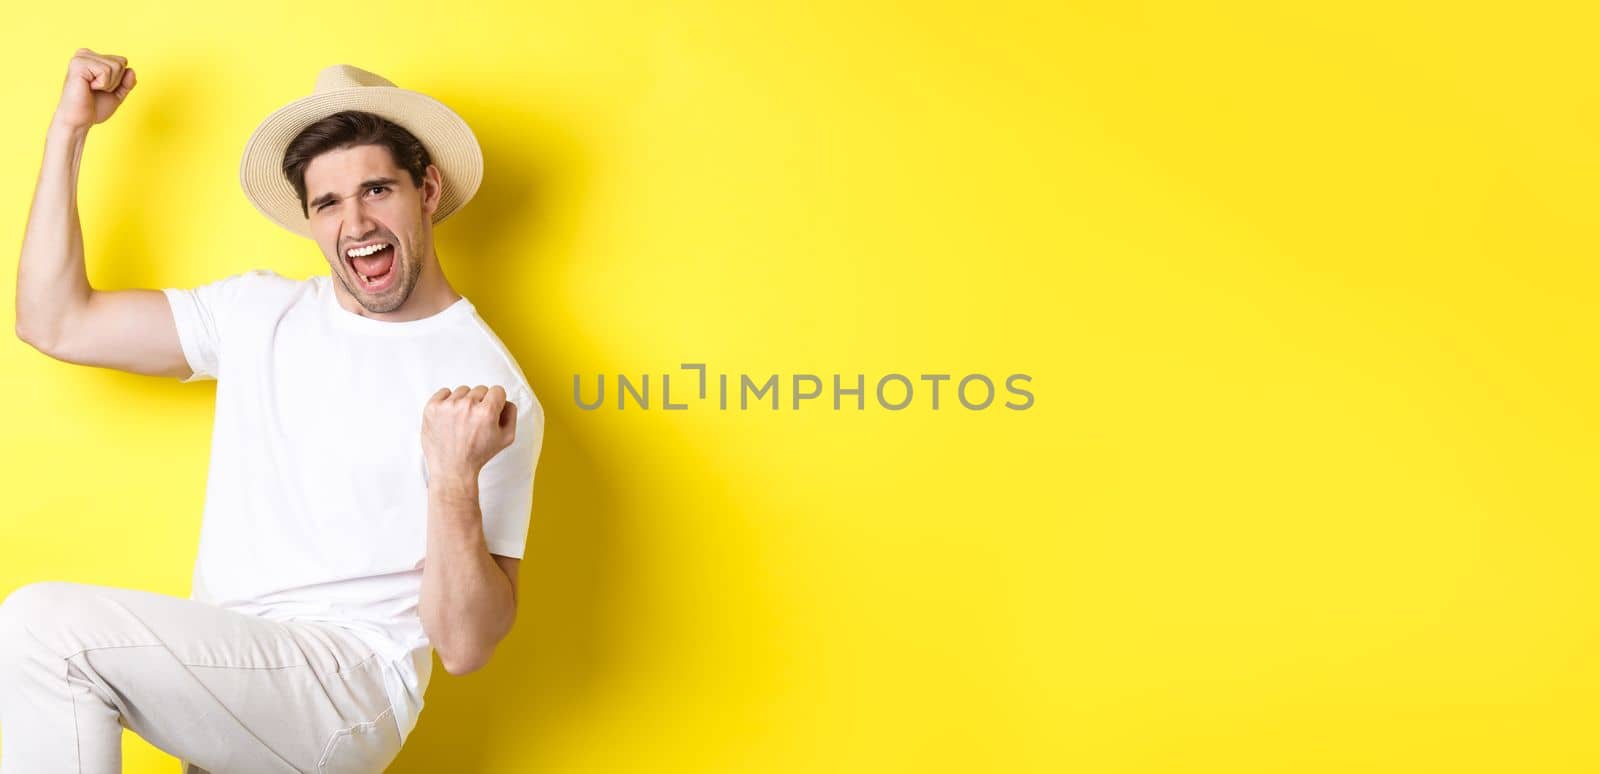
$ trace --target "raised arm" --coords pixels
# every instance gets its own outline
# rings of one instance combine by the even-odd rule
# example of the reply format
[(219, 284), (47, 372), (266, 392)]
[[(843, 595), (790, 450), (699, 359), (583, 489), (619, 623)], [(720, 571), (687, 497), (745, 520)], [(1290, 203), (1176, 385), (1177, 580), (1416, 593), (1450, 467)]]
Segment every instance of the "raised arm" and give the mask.
[(159, 289), (100, 291), (91, 287), (87, 278), (83, 240), (76, 200), (78, 176), (84, 146), (91, 127), (110, 118), (135, 86), (135, 74), (122, 56), (99, 54), (83, 47), (71, 58), (60, 101), (47, 132), (44, 155), (28, 220), (18, 267), (15, 330), (20, 339), (58, 360), (151, 375), (181, 377), (190, 375), (169, 304)]

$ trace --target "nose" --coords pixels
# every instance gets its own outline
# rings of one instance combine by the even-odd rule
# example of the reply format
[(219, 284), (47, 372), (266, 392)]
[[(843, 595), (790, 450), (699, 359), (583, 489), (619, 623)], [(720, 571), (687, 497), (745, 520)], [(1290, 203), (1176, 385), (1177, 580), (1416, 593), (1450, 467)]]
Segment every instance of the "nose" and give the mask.
[(343, 234), (348, 242), (357, 242), (367, 240), (375, 234), (377, 224), (372, 218), (360, 196), (355, 196), (343, 201), (339, 205), (343, 219)]

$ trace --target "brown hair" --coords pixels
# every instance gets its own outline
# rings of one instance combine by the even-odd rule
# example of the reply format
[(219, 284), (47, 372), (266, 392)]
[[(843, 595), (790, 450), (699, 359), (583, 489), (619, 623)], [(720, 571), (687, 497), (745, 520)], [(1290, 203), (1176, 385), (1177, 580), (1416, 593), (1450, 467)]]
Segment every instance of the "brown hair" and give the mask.
[(431, 160), (427, 150), (415, 136), (401, 126), (373, 113), (350, 110), (333, 114), (306, 127), (288, 145), (282, 163), (282, 172), (296, 191), (304, 215), (309, 218), (306, 186), (304, 176), (306, 168), (315, 157), (324, 153), (360, 145), (375, 145), (386, 147), (397, 165), (408, 171), (415, 185), (421, 187), (426, 169)]

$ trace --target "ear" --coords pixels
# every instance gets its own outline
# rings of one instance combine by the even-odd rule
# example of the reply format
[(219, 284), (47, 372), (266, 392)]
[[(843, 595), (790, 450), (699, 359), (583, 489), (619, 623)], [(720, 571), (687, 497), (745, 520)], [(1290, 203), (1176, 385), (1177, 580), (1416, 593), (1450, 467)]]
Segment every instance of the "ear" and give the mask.
[(431, 220), (440, 203), (442, 196), (442, 176), (437, 166), (430, 163), (425, 171), (422, 186), (422, 204), (424, 213)]

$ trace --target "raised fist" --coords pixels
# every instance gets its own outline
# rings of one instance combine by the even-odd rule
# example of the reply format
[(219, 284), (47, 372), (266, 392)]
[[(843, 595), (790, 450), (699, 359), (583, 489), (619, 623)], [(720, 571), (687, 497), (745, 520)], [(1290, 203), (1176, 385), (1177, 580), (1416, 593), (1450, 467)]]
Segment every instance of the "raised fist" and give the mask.
[(504, 387), (479, 385), (472, 388), (462, 385), (455, 389), (441, 388), (430, 397), (423, 411), (422, 442), (430, 485), (443, 480), (456, 480), (464, 484), (476, 485), (478, 474), (489, 460), (512, 443), (516, 435), (517, 404), (507, 401)]
[(135, 72), (127, 66), (127, 58), (117, 55), (99, 54), (87, 48), (79, 48), (70, 61), (60, 101), (55, 116), (55, 122), (68, 128), (85, 129), (109, 119), (136, 85)]

